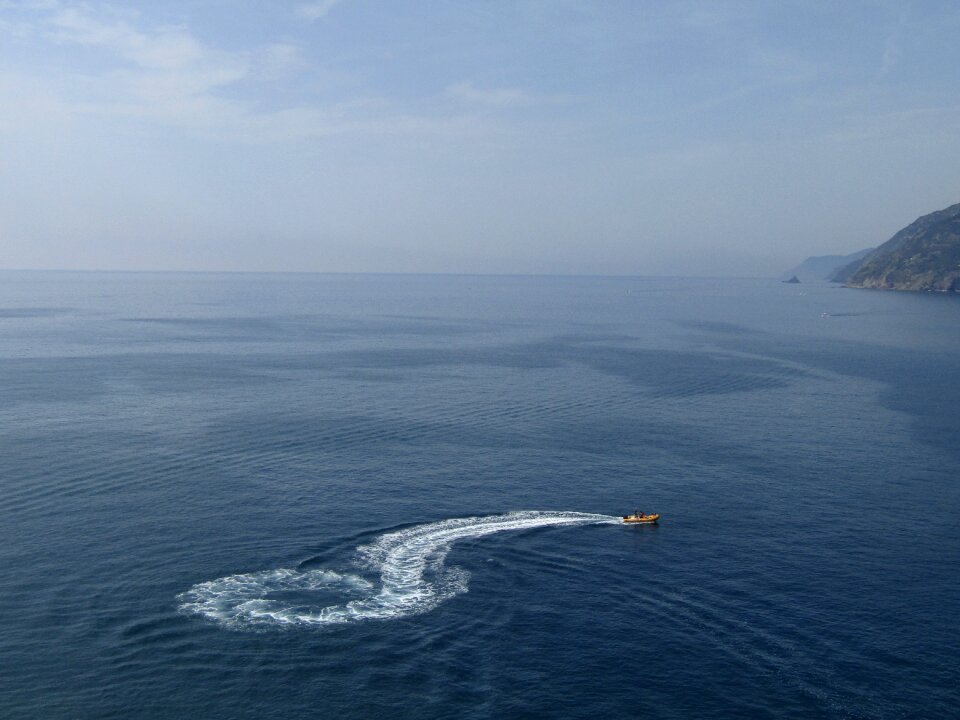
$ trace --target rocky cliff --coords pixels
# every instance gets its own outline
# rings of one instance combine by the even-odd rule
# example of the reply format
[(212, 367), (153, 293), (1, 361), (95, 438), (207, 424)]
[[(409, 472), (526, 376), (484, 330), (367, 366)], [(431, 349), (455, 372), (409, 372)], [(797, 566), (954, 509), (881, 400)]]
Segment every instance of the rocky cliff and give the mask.
[(900, 231), (861, 260), (857, 260), (838, 271), (831, 279), (837, 282), (843, 282), (851, 287), (922, 291), (960, 292), (960, 202), (946, 209), (923, 216)]

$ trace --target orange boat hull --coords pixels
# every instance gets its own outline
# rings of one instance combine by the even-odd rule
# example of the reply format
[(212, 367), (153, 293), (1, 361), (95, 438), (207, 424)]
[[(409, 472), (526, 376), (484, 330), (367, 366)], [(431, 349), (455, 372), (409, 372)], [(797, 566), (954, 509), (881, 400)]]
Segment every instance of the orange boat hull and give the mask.
[(623, 516), (623, 522), (629, 524), (656, 524), (661, 514), (651, 514), (640, 516), (635, 515)]

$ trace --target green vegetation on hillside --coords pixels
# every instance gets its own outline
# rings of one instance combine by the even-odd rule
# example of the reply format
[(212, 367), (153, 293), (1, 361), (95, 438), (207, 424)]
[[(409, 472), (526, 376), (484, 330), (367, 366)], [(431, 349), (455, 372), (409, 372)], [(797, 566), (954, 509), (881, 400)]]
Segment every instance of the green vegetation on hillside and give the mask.
[(946, 209), (923, 216), (899, 232), (863, 259), (841, 269), (832, 279), (852, 287), (923, 291), (960, 292), (960, 203)]

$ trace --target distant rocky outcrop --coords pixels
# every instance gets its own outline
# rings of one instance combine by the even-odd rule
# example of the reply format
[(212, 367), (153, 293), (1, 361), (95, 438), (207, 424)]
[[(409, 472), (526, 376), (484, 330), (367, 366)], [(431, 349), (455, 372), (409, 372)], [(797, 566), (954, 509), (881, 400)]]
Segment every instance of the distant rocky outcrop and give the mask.
[(793, 275), (792, 277), (787, 280), (782, 281), (785, 283), (792, 284), (798, 284), (801, 282), (796, 275)]
[(846, 265), (833, 274), (831, 280), (844, 283), (849, 287), (921, 291), (960, 292), (960, 203), (921, 217), (897, 233), (889, 240), (862, 258)]
[(875, 249), (869, 248), (849, 255), (833, 255), (809, 257), (799, 265), (783, 274), (782, 279), (797, 277), (800, 282), (823, 282), (831, 279), (838, 270), (860, 260)]

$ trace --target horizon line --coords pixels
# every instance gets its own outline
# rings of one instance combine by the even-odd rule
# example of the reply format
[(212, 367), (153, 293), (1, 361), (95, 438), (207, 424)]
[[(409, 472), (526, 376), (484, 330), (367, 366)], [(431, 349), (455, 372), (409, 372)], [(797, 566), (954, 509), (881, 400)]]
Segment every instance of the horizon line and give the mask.
[(627, 273), (607, 274), (601, 273), (491, 272), (425, 271), (420, 272), (400, 271), (270, 270), (203, 270), (169, 269), (61, 268), (6, 268), (0, 268), (1, 273), (15, 272), (38, 273), (134, 274), (186, 274), (199, 275), (203, 274), (234, 275), (336, 275), (407, 276), (411, 277), (430, 276), (475, 277), (545, 277), (568, 278), (636, 278), (665, 279), (723, 279), (762, 280), (777, 279), (780, 275), (727, 275), (631, 274)]

